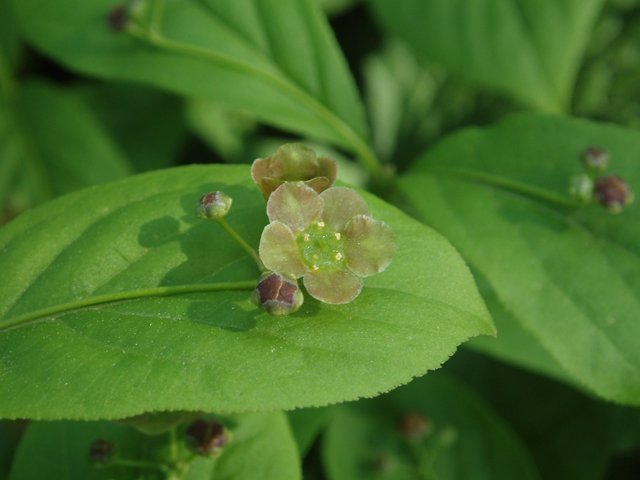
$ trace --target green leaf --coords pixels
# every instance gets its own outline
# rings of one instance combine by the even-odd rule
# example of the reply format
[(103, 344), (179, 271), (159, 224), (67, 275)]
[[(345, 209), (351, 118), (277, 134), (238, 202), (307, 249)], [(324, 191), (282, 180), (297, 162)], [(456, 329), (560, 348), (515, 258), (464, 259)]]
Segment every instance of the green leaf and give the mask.
[[(353, 480), (383, 478), (398, 480), (409, 479), (438, 478), (442, 480), (487, 478), (496, 479), (536, 479), (540, 478), (528, 452), (503, 419), (479, 396), (451, 377), (437, 371), (418, 379), (405, 386), (372, 400), (364, 400), (350, 406), (337, 408), (335, 416), (326, 434), (323, 452), (328, 475), (331, 480)], [(431, 426), (431, 432), (427, 432), (424, 438), (409, 442), (401, 436), (397, 423), (404, 416), (417, 413), (422, 415)], [(420, 458), (430, 460), (433, 470), (427, 469), (432, 476), (420, 475), (415, 470)]]
[[(424, 220), (451, 239), (471, 265), (485, 277), (508, 312), (573, 379), (604, 398), (627, 404), (640, 405), (640, 352), (635, 339), (640, 338), (640, 256), (640, 204), (631, 205), (619, 215), (608, 214), (602, 207), (576, 208), (567, 193), (570, 176), (582, 171), (580, 153), (589, 146), (599, 145), (611, 154), (610, 171), (625, 178), (636, 192), (640, 183), (640, 134), (625, 129), (574, 119), (523, 115), (510, 118), (489, 130), (470, 129), (449, 138), (421, 158), (416, 166), (402, 181), (402, 188)], [(536, 361), (529, 350), (513, 353), (522, 357), (522, 365)]]
[[(294, 315), (274, 318), (250, 303), (250, 291), (212, 291), (105, 304), (69, 311), (72, 302), (106, 294), (110, 300), (124, 299), (129, 292), (145, 288), (244, 281), (252, 285), (260, 275), (251, 257), (214, 222), (200, 221), (195, 215), (195, 203), (207, 191), (222, 190), (233, 198), (233, 206), (226, 219), (250, 245), (257, 246), (267, 220), (263, 198), (251, 179), (249, 166), (218, 165), (185, 167), (145, 174), (69, 195), (22, 215), (0, 230), (0, 393), (0, 417), (98, 419), (131, 416), (146, 411), (177, 410), (228, 411), (265, 411), (324, 405), (387, 391), (440, 365), (470, 336), (495, 332), (491, 320), (462, 259), (443, 237), (370, 194), (363, 193), (373, 216), (388, 223), (397, 235), (398, 251), (388, 270), (366, 279), (362, 294), (349, 305), (325, 305), (306, 296), (305, 303)], [(38, 310), (51, 307), (58, 312), (27, 322)]]
[(595, 21), (604, 0), (445, 0), (370, 0), (373, 11), (380, 22), (391, 31), (410, 43), (416, 51), (467, 78), (505, 93), (522, 103), (543, 112), (563, 112), (569, 109), (576, 76)]
[(60, 88), (44, 82), (27, 82), (21, 87), (19, 104), (25, 119), (24, 128), (25, 141), (33, 141), (37, 148), (32, 152), (30, 147), (25, 147), (24, 154), (28, 155), (32, 153), (43, 169), (53, 194), (57, 196), (88, 186), (101, 184), (127, 176), (132, 173), (132, 168), (87, 106), (69, 93)]
[(0, 480), (4, 480), (7, 479), (13, 459), (16, 448), (20, 439), (21, 432), (24, 427), (22, 421), (16, 421), (0, 420)]
[[(120, 458), (147, 462), (170, 461), (169, 435), (148, 437), (131, 427), (126, 427), (107, 422), (88, 422), (58, 421), (54, 422), (35, 422), (31, 424), (18, 450), (14, 466), (9, 480), (44, 478), (53, 480), (118, 479), (160, 479), (165, 477), (159, 470), (119, 466), (97, 468), (90, 464), (87, 457), (91, 443), (97, 439), (104, 438), (117, 444)], [(219, 459), (196, 458), (191, 464), (186, 478), (190, 480), (218, 479), (251, 480), (272, 479), (295, 480), (301, 478), (300, 469), (296, 446), (283, 413), (278, 412), (269, 414), (249, 414), (218, 417), (231, 430), (232, 439)], [(178, 446), (178, 453), (185, 457), (187, 453), (182, 440)], [(185, 426), (178, 430), (178, 438), (182, 438)]]
[(88, 105), (102, 124), (135, 167), (137, 172), (141, 172), (169, 167), (174, 164), (179, 150), (186, 138), (186, 130), (183, 118), (183, 105), (179, 98), (142, 85), (112, 83), (106, 84), (84, 83), (73, 85), (73, 93), (78, 94)]
[(375, 170), (375, 161), (366, 143), (367, 131), (363, 109), (352, 77), (322, 11), (314, 0), (190, 0), (165, 2), (160, 28), (161, 34), (145, 40), (109, 30), (105, 22), (106, 14), (118, 3), (111, 0), (65, 0), (53, 4), (47, 0), (15, 0), (14, 6), (25, 35), (36, 47), (74, 70), (104, 78), (146, 82), (181, 94), (207, 98), (231, 107), (252, 112), (265, 122), (291, 131), (329, 140), (358, 154)]

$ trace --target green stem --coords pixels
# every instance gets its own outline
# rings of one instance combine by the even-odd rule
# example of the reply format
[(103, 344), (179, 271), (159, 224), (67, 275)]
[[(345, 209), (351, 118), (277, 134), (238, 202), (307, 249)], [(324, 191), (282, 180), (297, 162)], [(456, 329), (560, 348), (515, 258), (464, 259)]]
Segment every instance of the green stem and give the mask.
[(240, 72), (258, 78), (277, 89), (286, 93), (314, 112), (320, 118), (333, 127), (352, 148), (367, 171), (374, 177), (380, 177), (383, 173), (381, 164), (369, 145), (342, 120), (323, 104), (295, 85), (270, 72), (265, 71), (227, 55), (201, 47), (171, 40), (164, 37), (158, 32), (150, 32), (136, 25), (132, 25), (127, 30), (131, 35), (153, 46), (171, 52), (202, 59)]
[(151, 18), (149, 26), (149, 30), (150, 36), (157, 37), (161, 36), (160, 30), (164, 8), (164, 0), (154, 0), (152, 5)]
[(452, 168), (430, 168), (429, 172), (436, 175), (456, 177), (475, 181), (486, 184), (492, 185), (519, 193), (563, 206), (564, 207), (575, 208), (579, 205), (573, 200), (568, 197), (563, 196), (544, 189), (540, 188), (499, 176), (472, 170)]
[(169, 471), (169, 466), (161, 463), (146, 461), (130, 459), (117, 458), (113, 461), (113, 465), (124, 466), (128, 467), (141, 468), (158, 469), (164, 472)]
[(182, 294), (225, 291), (254, 290), (257, 280), (248, 280), (250, 281), (225, 282), (206, 284), (199, 284), (164, 287), (157, 287), (119, 292), (90, 297), (38, 310), (0, 322), (0, 331), (39, 319), (53, 316), (86, 307), (109, 303), (159, 296), (169, 296)]
[(232, 228), (224, 218), (220, 218), (215, 220), (234, 240), (242, 246), (242, 248), (250, 254), (256, 263), (261, 272), (265, 272), (267, 270), (259, 256), (251, 246)]
[(8, 60), (6, 57), (2, 48), (0, 48), (0, 90), (7, 102), (11, 102), (15, 95), (16, 89), (16, 82), (10, 69)]
[(169, 430), (170, 440), (170, 448), (171, 460), (172, 464), (176, 465), (179, 460), (178, 444), (177, 431), (177, 427), (174, 427)]

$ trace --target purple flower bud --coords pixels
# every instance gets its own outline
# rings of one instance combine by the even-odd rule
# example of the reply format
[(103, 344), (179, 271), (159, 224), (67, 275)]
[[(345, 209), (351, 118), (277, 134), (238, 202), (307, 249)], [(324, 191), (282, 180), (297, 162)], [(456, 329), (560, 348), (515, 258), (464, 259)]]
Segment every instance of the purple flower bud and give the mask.
[(88, 454), (88, 461), (97, 467), (106, 467), (111, 466), (118, 455), (118, 447), (112, 442), (105, 439), (98, 439), (91, 444)]
[(122, 4), (112, 8), (108, 13), (106, 19), (107, 24), (110, 29), (114, 31), (123, 31), (126, 27), (130, 20), (129, 13), (129, 9), (127, 4)]
[(188, 426), (185, 432), (185, 442), (190, 451), (202, 456), (209, 458), (215, 458), (222, 454), (223, 450), (231, 440), (231, 434), (223, 424), (209, 419), (198, 419)]
[(599, 147), (595, 146), (592, 146), (583, 151), (582, 155), (582, 159), (584, 163), (589, 169), (594, 170), (599, 170), (601, 171), (606, 169), (608, 165), (609, 159), (609, 155), (606, 151)]
[(298, 286), (297, 281), (294, 276), (270, 272), (265, 272), (261, 277), (257, 285), (251, 298), (252, 302), (257, 306), (264, 309), (270, 314), (274, 316), (280, 316), (287, 315), (296, 311), (300, 308), (303, 303), (304, 297)]
[(594, 186), (594, 197), (596, 201), (604, 206), (611, 213), (617, 214), (627, 205), (633, 202), (634, 196), (626, 182), (621, 177), (613, 175), (609, 175), (597, 179)]
[(211, 220), (217, 220), (226, 216), (230, 209), (232, 204), (232, 199), (224, 193), (220, 191), (211, 192), (203, 196), (199, 201), (196, 207), (196, 214), (199, 218)]

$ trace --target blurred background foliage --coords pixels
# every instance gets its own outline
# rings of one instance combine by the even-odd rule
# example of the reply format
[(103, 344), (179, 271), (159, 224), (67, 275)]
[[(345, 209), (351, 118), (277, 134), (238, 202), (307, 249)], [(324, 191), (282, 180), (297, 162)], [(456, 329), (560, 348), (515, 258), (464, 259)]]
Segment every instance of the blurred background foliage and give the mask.
[[(294, 138), (290, 133), (260, 124), (250, 112), (234, 110), (206, 99), (175, 96), (147, 85), (100, 81), (78, 75), (29, 46), (22, 38), (8, 0), (0, 0), (0, 224), (53, 197), (136, 173), (192, 163), (247, 163), (270, 154), (282, 143)], [(638, 410), (605, 403), (571, 387), (463, 349), (444, 366), (440, 377), (431, 376), (378, 398), (331, 409), (305, 410), (290, 413), (290, 420), (302, 451), (307, 453), (304, 463), (305, 479), (341, 479), (345, 469), (356, 468), (364, 478), (413, 478), (396, 459), (413, 454), (403, 442), (395, 424), (402, 415), (419, 410), (439, 428), (447, 428), (461, 414), (454, 405), (438, 405), (438, 393), (449, 388), (482, 412), (482, 421), (499, 424), (505, 438), (478, 440), (478, 448), (494, 449), (498, 457), (505, 448), (518, 450), (514, 455), (524, 455), (531, 471), (508, 477), (508, 466), (478, 465), (479, 477), (459, 474), (460, 478), (513, 478), (637, 480), (640, 470), (640, 417)], [(487, 89), (415, 54), (401, 39), (386, 35), (367, 4), (354, 0), (318, 0), (324, 7), (366, 104), (376, 155), (402, 172), (418, 154), (451, 132), (466, 126), (492, 124), (506, 115), (526, 108), (502, 93)], [(571, 114), (640, 129), (640, 0), (609, 0), (600, 15), (578, 74), (571, 105)], [(26, 422), (0, 420), (0, 479), (7, 478), (12, 457)], [(308, 144), (340, 161), (342, 180), (363, 186), (367, 175), (338, 149), (317, 142)], [(356, 446), (366, 467), (341, 466), (344, 443)], [(410, 401), (409, 390), (423, 389), (430, 400), (419, 406)], [(434, 459), (456, 469), (445, 444)], [(363, 438), (382, 437), (379, 446), (361, 444)], [(395, 451), (395, 465), (383, 456)], [(327, 435), (320, 441), (317, 435), (328, 425)]]

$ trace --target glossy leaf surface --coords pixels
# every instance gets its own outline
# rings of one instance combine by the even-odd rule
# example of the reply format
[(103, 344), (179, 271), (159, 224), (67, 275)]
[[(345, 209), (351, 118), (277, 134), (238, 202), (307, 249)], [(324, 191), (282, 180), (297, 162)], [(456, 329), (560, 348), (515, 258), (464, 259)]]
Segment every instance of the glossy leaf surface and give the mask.
[(248, 166), (194, 166), (145, 174), (73, 194), (22, 215), (0, 231), (0, 269), (5, 273), (0, 290), (0, 397), (0, 417), (97, 419), (124, 417), (155, 410), (260, 411), (322, 405), (384, 392), (441, 365), (468, 337), (493, 332), (493, 326), (465, 264), (443, 237), (371, 195), (364, 194), (373, 217), (389, 223), (397, 236), (398, 252), (386, 272), (367, 278), (361, 295), (349, 305), (325, 305), (307, 296), (303, 307), (292, 316), (275, 318), (256, 308), (249, 300), (251, 291), (224, 291), (142, 299), (64, 312), (31, 323), (10, 320), (40, 309), (102, 294), (120, 295), (143, 288), (208, 283), (257, 280), (259, 273), (250, 256), (215, 223), (197, 219), (194, 206), (203, 193), (221, 189), (234, 199), (227, 221), (252, 245), (257, 246), (267, 220), (263, 198), (251, 179)]
[(107, 13), (119, 3), (112, 0), (64, 0), (53, 4), (46, 0), (20, 0), (13, 3), (16, 13), (27, 38), (42, 51), (78, 71), (104, 78), (145, 82), (182, 94), (206, 98), (255, 113), (261, 120), (285, 129), (329, 140), (352, 150), (366, 150), (367, 129), (362, 106), (352, 78), (322, 11), (314, 0), (209, 0), (165, 1), (161, 22), (162, 44), (153, 46), (126, 33), (109, 31), (105, 21)]
[[(124, 459), (143, 461), (170, 461), (169, 434), (150, 437), (138, 432), (133, 428), (102, 421), (94, 422), (54, 421), (33, 423), (29, 428), (18, 450), (15, 463), (9, 480), (24, 480), (38, 478), (45, 478), (53, 480), (122, 479), (161, 479), (166, 477), (160, 470), (117, 466), (97, 469), (87, 461), (90, 444), (97, 439), (103, 438), (117, 444), (120, 457)], [(244, 480), (266, 480), (272, 478), (295, 480), (301, 477), (296, 445), (283, 413), (266, 414), (247, 414), (221, 417), (220, 421), (232, 431), (232, 439), (219, 459), (196, 458), (191, 464), (186, 477), (187, 480), (223, 479)], [(188, 455), (181, 440), (177, 452), (183, 456)], [(178, 429), (178, 440), (183, 438), (184, 426)]]
[(524, 104), (544, 112), (568, 111), (576, 75), (595, 20), (604, 2), (598, 0), (370, 0), (370, 4), (379, 21), (391, 31), (407, 41), (421, 54), (470, 79), (508, 94)]
[[(609, 172), (622, 175), (636, 192), (640, 186), (640, 137), (637, 133), (616, 127), (572, 119), (523, 115), (509, 118), (490, 130), (469, 129), (449, 138), (424, 156), (403, 182), (403, 189), (426, 222), (443, 233), (458, 247), (465, 258), (485, 277), (508, 312), (573, 379), (604, 398), (627, 404), (640, 404), (640, 256), (640, 205), (636, 202), (617, 215), (609, 214), (601, 207), (580, 208), (573, 206), (567, 192), (570, 176), (583, 171), (579, 156), (587, 147), (598, 145), (611, 154)], [(525, 362), (533, 361), (525, 351), (510, 350)]]
[[(381, 397), (338, 408), (326, 435), (324, 449), (325, 466), (331, 480), (359, 480), (372, 479), (417, 480), (425, 478), (438, 478), (442, 480), (457, 480), (481, 478), (504, 479), (539, 479), (536, 468), (524, 446), (502, 419), (481, 397), (451, 377), (435, 371)], [(420, 414), (429, 423), (423, 438), (406, 441), (397, 426), (404, 416)], [(421, 474), (417, 467), (422, 463)]]

